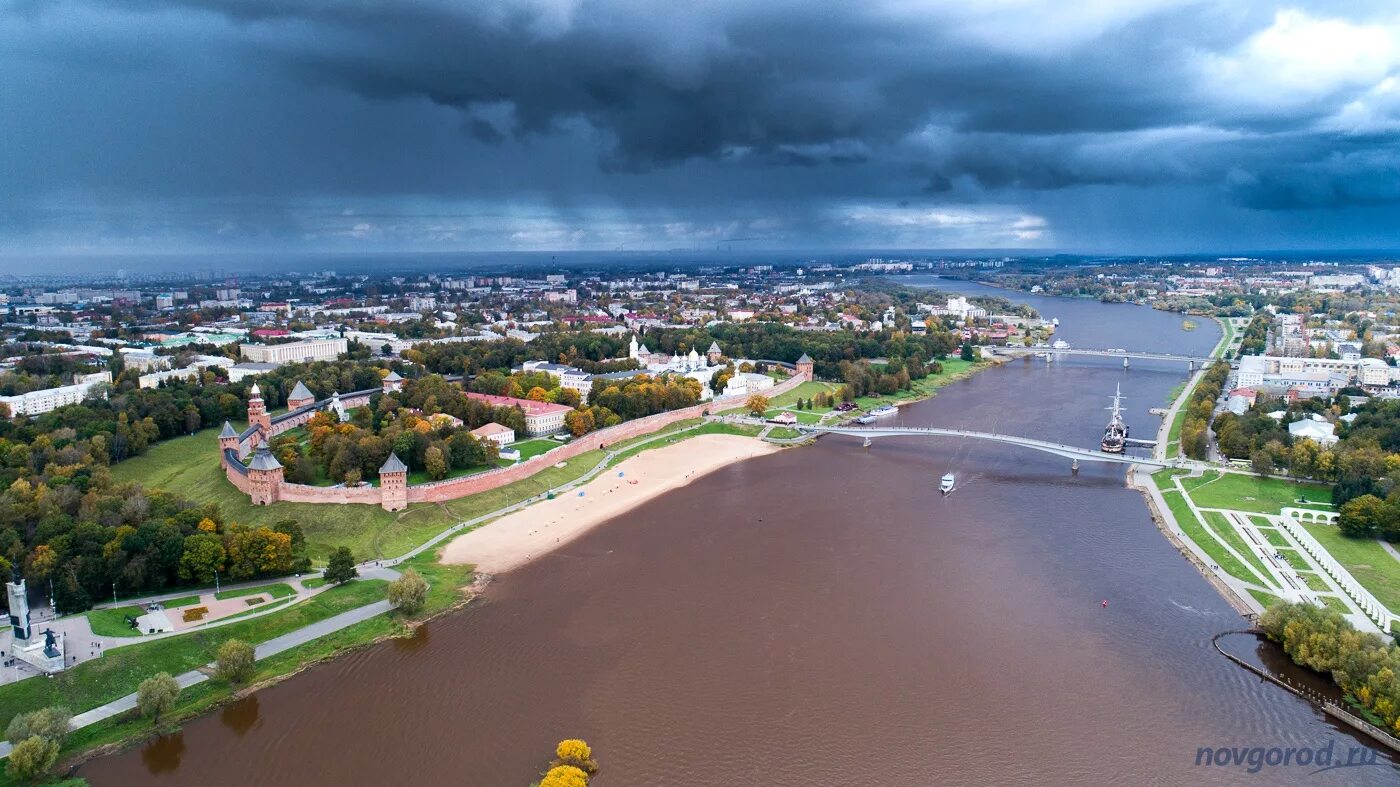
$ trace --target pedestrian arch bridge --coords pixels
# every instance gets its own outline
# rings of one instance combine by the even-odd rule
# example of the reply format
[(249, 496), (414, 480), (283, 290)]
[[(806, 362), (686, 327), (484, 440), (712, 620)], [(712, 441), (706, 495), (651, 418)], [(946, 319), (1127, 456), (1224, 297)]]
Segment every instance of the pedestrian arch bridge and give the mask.
[[(1080, 356), (1130, 359), (1166, 361), (1170, 362), (1187, 363), (1194, 367), (1208, 365), (1222, 359), (1210, 357), (1139, 351), (1125, 351), (1105, 349), (1084, 349), (1036, 347), (994, 346), (983, 350), (999, 356), (1018, 356), (1046, 354), (1048, 356)], [(1231, 366), (1238, 366), (1238, 361), (1230, 360)]]
[(815, 426), (797, 425), (797, 429), (807, 433), (819, 434), (823, 433), (861, 437), (868, 442), (872, 439), (890, 437), (940, 437), (972, 439), (1021, 447), (1072, 459), (1076, 466), (1079, 461), (1149, 466), (1159, 468), (1188, 467), (1190, 462), (1182, 460), (1170, 461), (1108, 453), (1069, 445), (1022, 437), (974, 431), (931, 427), (877, 427)]

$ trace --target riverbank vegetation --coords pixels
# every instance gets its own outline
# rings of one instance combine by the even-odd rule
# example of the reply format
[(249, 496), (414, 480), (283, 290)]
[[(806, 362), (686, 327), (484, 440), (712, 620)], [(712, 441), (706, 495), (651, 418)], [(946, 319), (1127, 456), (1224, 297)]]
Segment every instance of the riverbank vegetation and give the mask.
[(1260, 628), (1298, 664), (1329, 675), (1351, 700), (1391, 734), (1400, 734), (1400, 647), (1384, 641), (1377, 635), (1359, 632), (1337, 611), (1308, 604), (1281, 603), (1268, 608), (1259, 620)]
[(1207, 370), (1191, 393), (1185, 407), (1186, 411), (1180, 433), (1180, 444), (1182, 452), (1187, 456), (1194, 459), (1207, 459), (1209, 445), (1208, 432), (1215, 401), (1219, 396), (1230, 373), (1229, 363), (1217, 362)]

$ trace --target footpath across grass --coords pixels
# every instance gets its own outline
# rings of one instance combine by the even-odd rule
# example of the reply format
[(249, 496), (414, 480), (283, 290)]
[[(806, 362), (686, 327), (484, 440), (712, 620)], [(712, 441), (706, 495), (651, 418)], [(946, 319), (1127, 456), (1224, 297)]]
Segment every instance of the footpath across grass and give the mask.
[(293, 596), (297, 592), (288, 584), (282, 583), (271, 584), (233, 589), (221, 592), (216, 595), (218, 600), (224, 600), (262, 594), (269, 594), (273, 600)]

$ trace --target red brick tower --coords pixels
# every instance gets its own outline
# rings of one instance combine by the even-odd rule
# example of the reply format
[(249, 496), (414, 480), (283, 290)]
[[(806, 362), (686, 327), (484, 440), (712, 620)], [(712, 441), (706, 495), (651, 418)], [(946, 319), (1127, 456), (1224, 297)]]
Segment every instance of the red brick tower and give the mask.
[(386, 511), (396, 511), (407, 507), (406, 478), (408, 468), (392, 451), (390, 456), (379, 470), (381, 505)]
[(258, 385), (254, 383), (250, 390), (250, 396), (247, 409), (249, 426), (260, 426), (262, 430), (262, 436), (264, 444), (271, 435), (271, 421), (260, 392)]
[(238, 434), (233, 428), (230, 422), (226, 421), (219, 437), (219, 445), (221, 453), (229, 449), (233, 449), (237, 454), (240, 442)]
[(265, 445), (256, 451), (248, 467), (251, 485), (250, 496), (253, 505), (265, 505), (278, 501), (280, 494), (280, 487), (283, 481), (283, 467)]
[(812, 358), (804, 352), (795, 364), (797, 373), (809, 381), (814, 380), (814, 362)]

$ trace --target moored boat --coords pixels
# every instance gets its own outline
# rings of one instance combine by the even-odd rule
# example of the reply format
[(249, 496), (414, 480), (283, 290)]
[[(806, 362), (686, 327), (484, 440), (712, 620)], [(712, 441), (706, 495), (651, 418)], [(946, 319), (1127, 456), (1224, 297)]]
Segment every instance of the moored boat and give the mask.
[(891, 405), (883, 405), (872, 409), (868, 414), (875, 417), (882, 417), (896, 414), (899, 409)]

